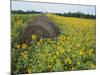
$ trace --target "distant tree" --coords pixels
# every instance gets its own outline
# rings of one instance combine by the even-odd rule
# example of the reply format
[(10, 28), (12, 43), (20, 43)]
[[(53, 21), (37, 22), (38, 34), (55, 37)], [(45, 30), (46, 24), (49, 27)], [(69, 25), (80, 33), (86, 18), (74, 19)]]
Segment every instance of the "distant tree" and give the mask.
[(67, 17), (76, 17), (81, 18), (85, 18), (90, 19), (88, 18), (92, 19), (96, 19), (96, 16), (94, 15), (86, 14), (82, 13), (79, 11), (80, 12), (72, 13), (71, 12), (60, 14), (62, 13), (56, 13), (56, 15)]
[[(83, 18), (92, 19), (96, 19), (96, 16), (94, 15), (87, 14), (81, 13), (79, 10), (78, 12), (70, 13), (72, 12), (64, 13), (53, 13), (53, 14), (66, 17), (72, 17)], [(11, 12), (15, 14), (39, 14), (48, 13), (50, 12), (46, 12), (40, 11), (41, 12), (37, 11), (33, 11), (35, 10), (30, 11), (28, 10), (29, 11), (16, 10), (12, 10)]]

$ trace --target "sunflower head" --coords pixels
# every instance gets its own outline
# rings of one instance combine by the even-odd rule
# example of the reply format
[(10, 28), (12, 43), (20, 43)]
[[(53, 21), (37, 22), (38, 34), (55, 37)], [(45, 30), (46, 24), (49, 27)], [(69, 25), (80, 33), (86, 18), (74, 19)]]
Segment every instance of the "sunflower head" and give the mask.
[(23, 42), (22, 47), (23, 49), (27, 47), (28, 46), (24, 43)]
[(18, 45), (17, 43), (16, 48), (18, 48), (19, 50), (20, 46), (19, 43)]
[(32, 34), (32, 40), (36, 40), (37, 36), (34, 34)]

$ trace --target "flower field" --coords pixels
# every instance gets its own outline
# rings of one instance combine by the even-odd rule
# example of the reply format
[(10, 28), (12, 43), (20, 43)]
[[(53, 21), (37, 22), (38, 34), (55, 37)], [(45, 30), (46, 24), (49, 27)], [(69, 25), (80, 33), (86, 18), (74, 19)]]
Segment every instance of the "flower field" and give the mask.
[[(12, 72), (16, 74), (19, 73), (29, 73), (48, 72), (55, 72), (60, 71), (85, 70), (95, 69), (96, 67), (96, 28), (95, 19), (85, 19), (81, 18), (67, 17), (59, 16), (51, 14), (44, 14), (47, 16), (53, 21), (54, 21), (57, 26), (59, 27), (60, 31), (61, 34), (58, 36), (54, 38), (45, 38), (38, 40), (40, 41), (33, 42), (31, 46), (29, 47), (24, 43), (21, 45), (19, 44), (20, 42), (22, 30), (25, 28), (32, 19), (39, 15), (40, 14), (12, 14), (12, 19), (11, 24), (12, 22), (11, 29), (12, 27), (11, 34), (11, 44), (12, 42), (11, 51), (11, 58)], [(36, 37), (33, 33), (32, 38), (33, 40), (37, 38)]]

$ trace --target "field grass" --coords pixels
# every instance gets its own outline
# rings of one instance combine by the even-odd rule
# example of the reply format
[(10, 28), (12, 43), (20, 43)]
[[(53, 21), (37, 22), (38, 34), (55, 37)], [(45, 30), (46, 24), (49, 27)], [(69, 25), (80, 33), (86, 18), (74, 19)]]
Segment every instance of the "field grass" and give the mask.
[(41, 39), (38, 41), (34, 43), (29, 47), (28, 48), (26, 44), (23, 44), (22, 46), (19, 44), (21, 36), (22, 31), (25, 27), (32, 19), (34, 16), (34, 18), (39, 15), (35, 14), (37, 15), (31, 14), (12, 14), (12, 24), (11, 39), (12, 44), (11, 51), (11, 55), (12, 61), (11, 59), (12, 65), (12, 69), (13, 73), (35, 73), (40, 72), (65, 71), (80, 70), (84, 70), (95, 69), (96, 67), (96, 28), (95, 19), (88, 19), (69, 17), (64, 17), (51, 14), (46, 14), (51, 20), (55, 22), (55, 23), (59, 28), (61, 33), (58, 37), (52, 38), (47, 38)]

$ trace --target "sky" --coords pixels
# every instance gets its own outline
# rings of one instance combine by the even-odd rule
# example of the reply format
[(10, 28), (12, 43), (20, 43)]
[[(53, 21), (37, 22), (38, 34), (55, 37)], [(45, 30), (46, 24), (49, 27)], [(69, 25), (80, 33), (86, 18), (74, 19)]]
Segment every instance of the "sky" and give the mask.
[(75, 12), (79, 12), (79, 11), (85, 14), (95, 15), (95, 9), (96, 11), (95, 6), (91, 6), (87, 5), (89, 6), (85, 5), (79, 5), (65, 4), (60, 4), (54, 3), (56, 4), (52, 3), (46, 3), (32, 2), (28, 2), (22, 1), (24, 2), (20, 1), (12, 1), (12, 5), (11, 9), (13, 10), (17, 10), (30, 11), (34, 10), (35, 11), (40, 11), (54, 13), (64, 13), (73, 12), (71, 13)]

